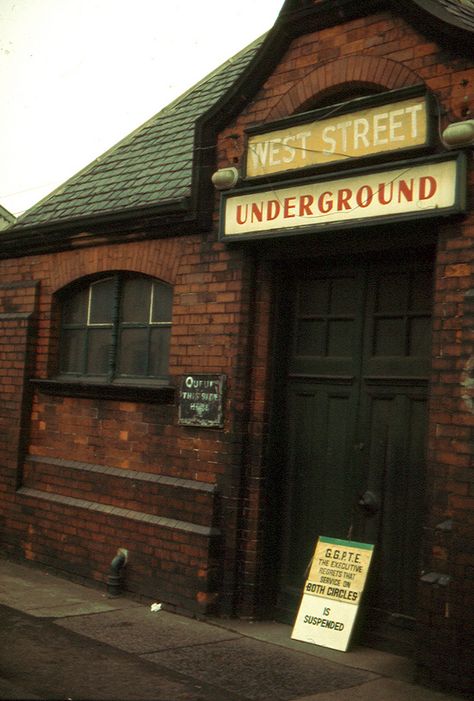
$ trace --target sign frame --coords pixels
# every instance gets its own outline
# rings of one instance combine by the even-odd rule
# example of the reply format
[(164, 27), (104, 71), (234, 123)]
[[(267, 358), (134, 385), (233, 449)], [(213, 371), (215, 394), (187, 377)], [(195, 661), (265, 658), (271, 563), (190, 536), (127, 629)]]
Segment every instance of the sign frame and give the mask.
[[(466, 154), (461, 151), (453, 151), (422, 158), (399, 161), (390, 161), (382, 166), (378, 164), (367, 168), (352, 169), (350, 173), (343, 171), (322, 174), (312, 177), (293, 179), (276, 183), (270, 189), (268, 183), (244, 187), (222, 193), (220, 207), (219, 232), (219, 240), (229, 242), (297, 236), (354, 228), (389, 224), (418, 219), (438, 218), (463, 213), (466, 206), (467, 180), (467, 163)], [(406, 170), (420, 166), (428, 166), (448, 161), (455, 162), (456, 176), (453, 205), (448, 207), (425, 209), (409, 212), (351, 219), (328, 222), (310, 223), (303, 226), (270, 229), (263, 231), (248, 231), (244, 233), (226, 234), (226, 210), (228, 201), (244, 196), (271, 193), (276, 197), (279, 190), (309, 187), (327, 183), (336, 183), (341, 180), (374, 175)]]
[(306, 580), (300, 604), (291, 635), (292, 639), (319, 645), (346, 652), (349, 647), (367, 579), (374, 550), (373, 544), (338, 539), (321, 535), (317, 541), (308, 576)]
[[(336, 168), (352, 167), (353, 162), (379, 161), (390, 156), (399, 157), (403, 155), (409, 156), (414, 152), (430, 151), (434, 148), (436, 133), (436, 105), (434, 95), (427, 90), (425, 85), (416, 85), (368, 96), (361, 97), (280, 119), (273, 122), (262, 124), (247, 128), (245, 132), (246, 138), (243, 166), (244, 180), (248, 182), (257, 182), (263, 180), (288, 178), (292, 174), (303, 175), (312, 172)], [(354, 114), (377, 107), (389, 107), (394, 103), (416, 98), (424, 98), (426, 119), (426, 137), (424, 142), (387, 149), (368, 154), (364, 152), (359, 156), (336, 158), (331, 161), (319, 163), (312, 163), (305, 166), (286, 168), (272, 172), (253, 175), (249, 174), (249, 139), (261, 135), (270, 134), (299, 126), (303, 127), (327, 119), (335, 115), (343, 117), (349, 114)]]
[(223, 406), (226, 383), (226, 375), (203, 373), (189, 373), (181, 378), (178, 397), (178, 425), (211, 428), (222, 428), (224, 424), (224, 417)]

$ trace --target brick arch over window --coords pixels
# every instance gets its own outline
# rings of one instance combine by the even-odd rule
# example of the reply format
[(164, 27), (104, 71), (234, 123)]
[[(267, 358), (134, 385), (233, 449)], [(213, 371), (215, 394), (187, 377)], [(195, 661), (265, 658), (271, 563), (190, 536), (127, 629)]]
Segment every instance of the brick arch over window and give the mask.
[(418, 84), (422, 81), (416, 73), (402, 64), (382, 57), (360, 56), (352, 56), (328, 62), (310, 71), (287, 92), (272, 109), (267, 117), (268, 121), (273, 121), (301, 111), (307, 103), (314, 101), (315, 97), (336, 89), (341, 85), (356, 84), (362, 87), (385, 91)]
[(174, 239), (163, 239), (158, 242), (154, 241), (135, 242), (123, 246), (119, 245), (90, 248), (61, 253), (54, 260), (50, 270), (51, 280), (51, 291), (55, 293), (73, 281), (91, 275), (114, 270), (125, 270), (152, 276), (174, 285), (182, 258), (189, 244), (189, 239), (183, 237)]

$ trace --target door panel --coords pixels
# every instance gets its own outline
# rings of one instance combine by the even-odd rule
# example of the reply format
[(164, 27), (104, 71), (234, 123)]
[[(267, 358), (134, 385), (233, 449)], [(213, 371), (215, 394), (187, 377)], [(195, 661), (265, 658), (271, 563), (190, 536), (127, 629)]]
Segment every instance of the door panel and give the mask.
[(355, 406), (359, 392), (357, 372), (360, 365), (360, 351), (362, 328), (361, 302), (364, 291), (358, 269), (338, 269), (320, 274), (307, 273), (299, 280), (289, 280), (285, 286), (290, 296), (290, 331), (286, 402), (287, 463), (283, 488), (284, 494), (282, 508), (283, 521), (281, 567), (283, 573), (278, 604), (280, 618), (291, 620), (300, 597), (306, 569), (310, 561), (318, 533), (340, 538), (346, 538), (351, 527), (354, 486), (352, 465), (355, 430)]
[(391, 612), (399, 616), (413, 616), (416, 589), (418, 545), (421, 531), (421, 514), (423, 506), (425, 418), (426, 399), (420, 390), (407, 387), (388, 388), (372, 387), (368, 397), (367, 458), (365, 465), (365, 487), (378, 498), (378, 508), (375, 514), (360, 514), (354, 531), (358, 539), (375, 544), (373, 567), (369, 583), (368, 597), (372, 608)]
[[(350, 526), (350, 505), (352, 498), (352, 486), (347, 478), (350, 474), (347, 468), (351, 454), (351, 387), (330, 387), (319, 384), (298, 382), (291, 387), (289, 401), (289, 412), (292, 417), (289, 440), (290, 447), (288, 469), (288, 481), (292, 485), (287, 506), (288, 526), (286, 533), (288, 540), (286, 567), (287, 584), (299, 588), (301, 583), (301, 563), (309, 564), (314, 548), (314, 534), (324, 528), (328, 535), (338, 537), (346, 534)], [(315, 465), (322, 478), (314, 481)]]
[(294, 294), (292, 349), (289, 367), (289, 375), (293, 377), (302, 376), (311, 377), (323, 375), (328, 378), (333, 376), (337, 383), (341, 376), (354, 375), (358, 365), (357, 349), (360, 344), (361, 324), (360, 304), (362, 292), (359, 271), (337, 271), (332, 274), (326, 273), (318, 277), (307, 277), (289, 286), (289, 291)]
[[(425, 412), (430, 345), (431, 266), (413, 260), (383, 266), (366, 262), (346, 268), (319, 271), (305, 268), (284, 287), (291, 297), (290, 334), (285, 417), (287, 452), (282, 504), (283, 527), (279, 610), (288, 621), (292, 619), (300, 597), (308, 563), (319, 535), (373, 542), (376, 546), (367, 595), (368, 619), (382, 619), (381, 612), (389, 618), (408, 619), (413, 616), (423, 495)], [(366, 508), (359, 507), (360, 497), (368, 492), (376, 503)]]

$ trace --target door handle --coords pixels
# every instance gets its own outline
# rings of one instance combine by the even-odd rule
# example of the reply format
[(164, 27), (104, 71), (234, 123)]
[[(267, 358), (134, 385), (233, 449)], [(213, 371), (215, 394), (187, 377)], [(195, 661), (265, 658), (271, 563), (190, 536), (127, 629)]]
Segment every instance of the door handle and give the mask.
[(367, 516), (372, 516), (376, 514), (379, 510), (380, 506), (380, 500), (378, 496), (373, 492), (367, 489), (361, 496), (358, 503), (359, 506), (365, 514)]

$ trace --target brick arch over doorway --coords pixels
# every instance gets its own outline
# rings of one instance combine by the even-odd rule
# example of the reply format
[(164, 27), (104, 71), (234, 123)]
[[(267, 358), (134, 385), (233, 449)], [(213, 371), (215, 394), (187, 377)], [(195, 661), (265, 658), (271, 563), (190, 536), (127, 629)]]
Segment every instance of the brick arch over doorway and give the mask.
[(314, 100), (315, 96), (321, 96), (330, 91), (335, 91), (340, 86), (350, 84), (379, 91), (385, 91), (419, 84), (421, 80), (416, 73), (402, 64), (382, 57), (360, 56), (352, 56), (325, 63), (312, 70), (292, 86), (273, 108), (268, 116), (266, 121), (273, 121), (303, 110), (306, 104)]

